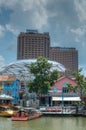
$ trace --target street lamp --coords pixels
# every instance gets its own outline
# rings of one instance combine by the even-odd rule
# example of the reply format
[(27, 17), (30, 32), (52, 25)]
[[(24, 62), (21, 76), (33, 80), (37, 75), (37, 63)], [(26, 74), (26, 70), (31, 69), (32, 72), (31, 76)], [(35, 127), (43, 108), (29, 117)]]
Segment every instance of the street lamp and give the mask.
[(62, 112), (63, 114), (64, 104), (64, 95), (63, 86), (62, 88)]
[(62, 112), (63, 114), (64, 104), (64, 93), (68, 83), (67, 82), (63, 82), (62, 85)]

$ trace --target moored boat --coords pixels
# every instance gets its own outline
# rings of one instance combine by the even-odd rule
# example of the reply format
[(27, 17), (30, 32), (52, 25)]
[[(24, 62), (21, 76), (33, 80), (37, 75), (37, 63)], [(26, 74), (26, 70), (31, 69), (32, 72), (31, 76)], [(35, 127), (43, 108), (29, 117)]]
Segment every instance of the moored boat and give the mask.
[(11, 117), (11, 120), (14, 121), (25, 121), (34, 119), (38, 118), (42, 116), (42, 113), (39, 111), (33, 108), (22, 108), (24, 109), (20, 109), (16, 114)]
[(0, 106), (0, 116), (6, 117), (10, 117), (16, 113), (16, 110), (12, 110), (10, 107), (6, 106)]
[(32, 114), (28, 116), (28, 120), (30, 120), (38, 118), (43, 114), (40, 113), (36, 113)]
[(13, 101), (13, 97), (5, 94), (1, 94), (3, 95), (0, 95), (0, 106), (9, 106), (9, 107), (13, 106), (13, 102), (11, 101)]
[(30, 108), (27, 107), (23, 109), (26, 110), (29, 116), (29, 119), (32, 119), (37, 118), (42, 116), (42, 112), (39, 110), (35, 108), (29, 107)]
[(14, 121), (27, 121), (28, 119), (28, 117), (11, 117), (11, 120)]
[(21, 108), (17, 113), (12, 116), (11, 119), (13, 121), (27, 121), (28, 119), (28, 114), (25, 110), (21, 110)]

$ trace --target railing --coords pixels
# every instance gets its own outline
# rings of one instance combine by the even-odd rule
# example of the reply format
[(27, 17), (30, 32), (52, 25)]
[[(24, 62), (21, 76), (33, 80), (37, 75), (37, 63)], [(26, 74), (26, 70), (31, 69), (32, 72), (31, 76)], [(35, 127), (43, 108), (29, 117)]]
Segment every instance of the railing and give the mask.
[[(63, 93), (64, 97), (79, 97), (79, 94), (74, 93), (72, 94), (67, 93)], [(58, 97), (62, 97), (62, 94), (54, 94), (56, 93), (52, 94), (52, 96)]]

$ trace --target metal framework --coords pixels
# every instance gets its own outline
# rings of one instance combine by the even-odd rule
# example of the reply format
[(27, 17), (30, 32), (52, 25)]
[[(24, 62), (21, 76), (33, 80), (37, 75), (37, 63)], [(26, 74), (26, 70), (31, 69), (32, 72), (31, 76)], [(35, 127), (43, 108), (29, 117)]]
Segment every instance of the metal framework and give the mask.
[[(19, 60), (11, 63), (7, 65), (0, 68), (0, 75), (5, 74), (12, 75), (13, 77), (13, 75), (18, 79), (21, 81), (26, 81), (26, 82), (32, 79), (33, 77), (29, 71), (28, 65), (32, 63), (32, 62), (36, 62), (38, 60), (34, 59), (29, 59), (27, 60)], [(51, 71), (55, 69), (56, 69), (61, 72), (65, 72), (66, 68), (61, 64), (57, 62), (48, 60), (49, 63), (52, 63)]]

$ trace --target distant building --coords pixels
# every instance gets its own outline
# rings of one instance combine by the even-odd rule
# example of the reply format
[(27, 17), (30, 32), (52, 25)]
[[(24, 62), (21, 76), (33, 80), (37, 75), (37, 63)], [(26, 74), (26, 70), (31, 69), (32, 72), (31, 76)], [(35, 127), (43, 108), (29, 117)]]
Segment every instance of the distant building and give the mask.
[(68, 75), (72, 72), (74, 71), (78, 71), (78, 50), (76, 50), (76, 48), (54, 47), (50, 47), (50, 38), (49, 33), (45, 32), (46, 33), (40, 33), (36, 30), (26, 30), (26, 32), (22, 32), (18, 35), (17, 46), (17, 58), (18, 60), (23, 59), (34, 59), (40, 56), (42, 56), (50, 60), (55, 61), (56, 61), (62, 64), (66, 67), (66, 71), (65, 74)]
[(17, 46), (17, 57), (18, 61), (20, 59), (33, 59), (39, 57), (37, 56), (42, 56), (47, 58), (48, 60), (49, 58), (49, 52), (50, 42), (50, 38), (49, 33), (45, 32), (46, 33), (40, 33), (36, 30), (26, 30), (26, 32), (22, 32), (18, 35)]
[(78, 71), (78, 50), (77, 50), (74, 48), (70, 48), (56, 47), (50, 47), (50, 60), (51, 60), (59, 62), (65, 66), (67, 70), (66, 69), (66, 74), (70, 74), (71, 72)]

